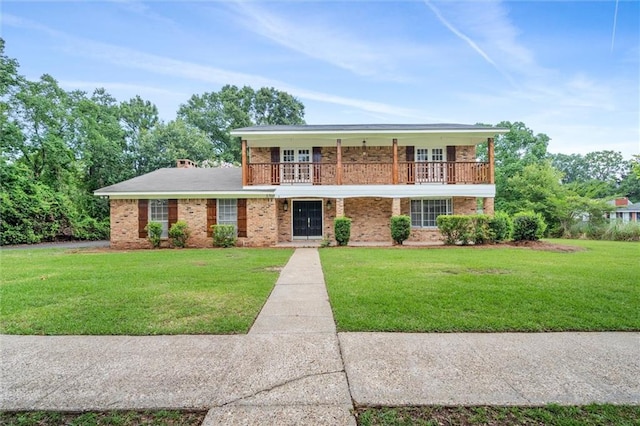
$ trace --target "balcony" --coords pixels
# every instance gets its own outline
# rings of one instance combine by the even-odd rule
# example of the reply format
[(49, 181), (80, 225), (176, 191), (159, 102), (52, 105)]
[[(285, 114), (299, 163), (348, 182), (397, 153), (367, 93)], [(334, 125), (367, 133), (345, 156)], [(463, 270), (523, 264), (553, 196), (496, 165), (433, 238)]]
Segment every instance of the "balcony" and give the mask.
[(247, 165), (247, 185), (380, 185), (403, 184), (491, 184), (490, 163), (482, 162), (398, 162), (397, 169), (393, 163), (375, 163), (371, 162), (343, 163), (340, 167), (335, 163), (253, 163)]

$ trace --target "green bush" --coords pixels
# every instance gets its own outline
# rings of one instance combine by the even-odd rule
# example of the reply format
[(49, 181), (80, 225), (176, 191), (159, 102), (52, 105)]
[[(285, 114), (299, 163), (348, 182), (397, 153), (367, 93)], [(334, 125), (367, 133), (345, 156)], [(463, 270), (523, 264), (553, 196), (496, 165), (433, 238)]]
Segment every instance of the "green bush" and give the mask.
[(490, 216), (483, 214), (471, 215), (473, 231), (472, 240), (475, 245), (485, 244), (493, 240), (491, 231), (489, 227)]
[(335, 238), (339, 246), (344, 246), (348, 244), (350, 237), (351, 219), (346, 217), (337, 217), (334, 221), (334, 228)]
[(148, 222), (145, 228), (147, 232), (147, 238), (150, 242), (153, 248), (159, 248), (161, 243), (162, 229), (162, 224), (158, 222)]
[(513, 222), (514, 228), (513, 237), (514, 241), (536, 241), (543, 237), (546, 228), (546, 224), (541, 214), (531, 211), (526, 212), (521, 212), (514, 215)]
[(168, 232), (169, 237), (171, 241), (171, 244), (173, 247), (184, 248), (190, 235), (190, 230), (186, 222), (182, 220), (179, 220), (172, 225)]
[(489, 218), (488, 225), (490, 233), (491, 240), (495, 242), (500, 242), (509, 240), (511, 238), (513, 231), (513, 222), (511, 218), (507, 212), (497, 211), (493, 217)]
[(99, 221), (93, 218), (87, 216), (77, 221), (72, 224), (74, 238), (82, 240), (94, 240), (109, 239), (109, 222)]
[(443, 237), (445, 244), (452, 245), (459, 243), (466, 246), (474, 237), (472, 216), (466, 215), (441, 215), (436, 218), (437, 226)]
[(392, 216), (390, 220), (391, 234), (393, 241), (400, 245), (402, 245), (405, 240), (409, 238), (411, 225), (411, 220), (409, 216), (405, 215), (400, 215), (398, 216)]
[(226, 248), (235, 246), (237, 241), (237, 235), (235, 226), (231, 225), (212, 225), (213, 233), (213, 245), (216, 247), (224, 247)]
[(604, 230), (602, 238), (607, 240), (616, 241), (640, 241), (640, 223), (634, 222), (629, 222), (625, 223), (614, 221), (609, 224), (609, 226)]

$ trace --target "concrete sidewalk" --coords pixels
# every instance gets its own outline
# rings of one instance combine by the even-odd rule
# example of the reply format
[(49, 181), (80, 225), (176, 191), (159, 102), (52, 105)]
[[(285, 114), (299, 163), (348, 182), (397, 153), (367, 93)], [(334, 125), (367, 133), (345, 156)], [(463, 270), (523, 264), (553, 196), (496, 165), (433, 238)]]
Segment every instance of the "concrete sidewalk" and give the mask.
[(640, 404), (640, 333), (521, 333), (477, 334), (335, 333), (317, 249), (297, 249), (282, 272), (276, 286), (248, 335), (218, 336), (0, 336), (0, 410), (86, 410), (187, 408), (210, 409), (204, 424), (275, 424), (354, 425), (353, 405), (480, 405), (484, 404), (517, 405), (611, 403)]

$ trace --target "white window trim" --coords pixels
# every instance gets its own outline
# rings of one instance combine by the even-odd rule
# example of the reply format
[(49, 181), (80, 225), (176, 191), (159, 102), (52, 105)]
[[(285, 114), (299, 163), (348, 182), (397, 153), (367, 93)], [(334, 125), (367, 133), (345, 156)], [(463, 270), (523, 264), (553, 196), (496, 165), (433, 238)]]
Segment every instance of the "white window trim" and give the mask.
[[(168, 199), (150, 199), (148, 205), (148, 222), (156, 222), (162, 224), (162, 231), (161, 238), (165, 239), (168, 238), (168, 232), (169, 212), (168, 214), (169, 206), (168, 207), (169, 202)], [(166, 210), (166, 219), (154, 219), (154, 204), (158, 202), (162, 202), (162, 201), (166, 202), (164, 206)]]
[[(425, 221), (424, 214), (424, 202), (437, 201), (446, 201), (447, 205), (446, 206), (447, 210), (445, 215), (453, 215), (453, 202), (452, 198), (440, 198), (436, 199), (430, 198), (411, 198), (409, 208), (409, 213), (411, 220), (411, 227), (417, 229), (425, 229), (432, 230), (437, 229), (437, 225), (429, 226), (431, 225), (424, 225)], [(420, 225), (415, 225), (413, 219), (414, 215), (414, 211), (412, 210), (413, 202), (415, 201), (420, 201), (420, 209), (419, 213), (420, 217)], [(438, 214), (439, 216), (443, 214)]]
[[(222, 199), (218, 198), (216, 202), (217, 203), (216, 208), (216, 224), (223, 225), (233, 225), (235, 229), (237, 236), (238, 230), (238, 223), (237, 225), (238, 217), (238, 206), (237, 199)], [(235, 218), (233, 221), (228, 219), (223, 219), (221, 215), (223, 211), (223, 206), (221, 202), (228, 202), (235, 207)], [(232, 200), (235, 203), (231, 203)]]

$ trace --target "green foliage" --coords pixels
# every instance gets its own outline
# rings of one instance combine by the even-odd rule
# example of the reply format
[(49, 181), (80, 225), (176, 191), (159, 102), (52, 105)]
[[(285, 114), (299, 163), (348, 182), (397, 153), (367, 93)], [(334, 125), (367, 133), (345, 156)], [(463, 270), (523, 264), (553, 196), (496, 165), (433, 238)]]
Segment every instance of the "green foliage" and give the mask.
[(330, 234), (323, 236), (323, 238), (320, 244), (320, 248), (326, 248), (330, 247), (332, 243), (331, 236)]
[(182, 248), (186, 247), (187, 241), (191, 233), (187, 223), (182, 220), (178, 220), (177, 222), (173, 223), (168, 232), (169, 237), (171, 242), (171, 246), (175, 247)]
[(100, 240), (109, 238), (109, 221), (99, 221), (91, 217), (83, 217), (83, 218), (73, 223), (73, 237), (82, 240)]
[(212, 225), (213, 233), (213, 245), (216, 247), (225, 247), (223, 248), (235, 247), (237, 240), (237, 235), (236, 228), (232, 225)]
[(473, 221), (471, 215), (442, 215), (437, 217), (436, 222), (439, 230), (443, 237), (445, 244), (450, 245), (458, 244), (467, 245), (473, 240), (474, 233), (473, 228)]
[(501, 211), (497, 211), (493, 217), (489, 218), (488, 225), (491, 238), (494, 242), (501, 242), (509, 240), (511, 238), (513, 231), (513, 222), (509, 214)]
[(159, 248), (161, 243), (162, 235), (162, 224), (158, 222), (148, 222), (145, 228), (147, 232), (147, 238), (151, 244), (153, 248)]
[(612, 221), (604, 230), (601, 238), (606, 240), (615, 241), (640, 241), (640, 222), (630, 222), (624, 223), (617, 221)]
[(351, 224), (352, 220), (346, 217), (338, 217), (334, 219), (334, 228), (335, 238), (339, 246), (345, 246), (348, 244), (350, 237)]
[(490, 216), (482, 214), (472, 215), (473, 236), (472, 240), (475, 245), (479, 245), (488, 243), (489, 241), (493, 241), (492, 235), (489, 226)]
[(531, 211), (527, 211), (525, 212), (520, 212), (514, 215), (513, 220), (514, 229), (513, 236), (514, 241), (536, 241), (543, 237), (545, 231), (547, 226), (541, 214)]
[(391, 234), (393, 241), (400, 245), (402, 245), (405, 240), (409, 238), (410, 235), (411, 223), (410, 217), (406, 215), (400, 215), (398, 216), (392, 216), (390, 220)]

